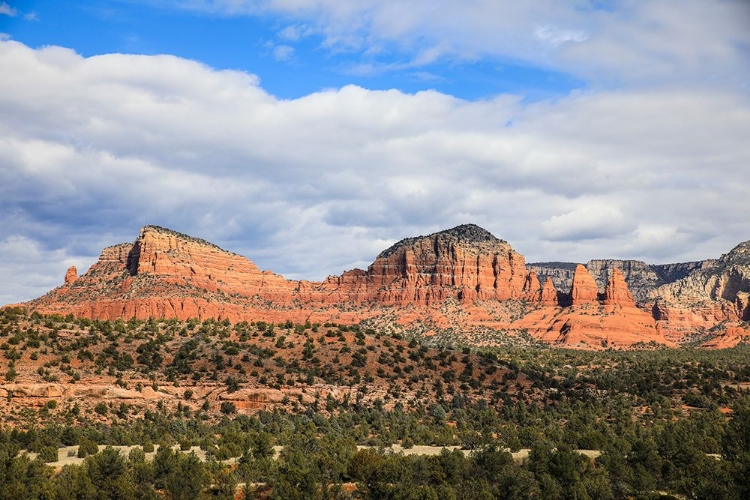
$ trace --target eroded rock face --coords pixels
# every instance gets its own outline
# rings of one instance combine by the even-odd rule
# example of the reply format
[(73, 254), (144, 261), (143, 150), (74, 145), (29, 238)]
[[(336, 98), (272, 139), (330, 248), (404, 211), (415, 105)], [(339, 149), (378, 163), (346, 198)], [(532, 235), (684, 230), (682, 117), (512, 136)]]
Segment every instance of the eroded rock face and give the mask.
[(696, 269), (680, 280), (659, 287), (652, 291), (650, 297), (654, 304), (655, 316), (667, 336), (677, 338), (702, 330), (708, 330), (720, 323), (725, 323), (727, 327), (749, 319), (750, 313), (748, 309), (748, 296), (750, 292), (750, 242), (744, 242), (733, 249), (712, 264)]
[(528, 332), (535, 338), (558, 345), (626, 347), (641, 343), (670, 343), (711, 328), (721, 322), (747, 320), (750, 315), (750, 252), (742, 245), (712, 265), (698, 268), (682, 279), (658, 289), (651, 302), (638, 309), (624, 273), (617, 267), (608, 268), (609, 279), (603, 294), (587, 267), (578, 264), (573, 271), (569, 295), (558, 295), (553, 278), (545, 277), (543, 288), (535, 270), (527, 272), (523, 256), (514, 251), (509, 244), (475, 225), (466, 225), (428, 235), (402, 240), (381, 253), (367, 270), (354, 269), (320, 282), (288, 280), (269, 271), (262, 271), (246, 258), (224, 250), (208, 242), (156, 226), (145, 226), (134, 243), (105, 247), (98, 261), (79, 278), (74, 268), (68, 271), (64, 285), (25, 305), (41, 313), (69, 314), (98, 319), (132, 318), (225, 319), (236, 321), (360, 323), (386, 314), (400, 326), (426, 321), (438, 327), (460, 332), (477, 327), (510, 332)]
[(605, 292), (605, 299), (604, 303), (610, 305), (635, 306), (635, 301), (629, 290), (622, 273), (619, 269), (614, 268), (611, 273)]
[[(634, 260), (602, 259), (594, 259), (585, 264), (586, 268), (596, 281), (599, 289), (604, 289), (609, 281), (612, 270), (619, 269), (623, 275), (630, 291), (637, 303), (646, 303), (649, 299), (649, 295), (657, 288), (663, 285), (677, 281), (697, 270), (707, 269), (716, 264), (717, 260), (711, 259), (702, 261), (656, 265)], [(569, 290), (572, 285), (572, 281), (576, 264), (563, 262), (527, 263), (527, 270), (534, 270), (541, 279), (551, 278), (558, 290)]]
[(541, 302), (541, 295), (542, 291), (540, 287), (540, 283), (534, 270), (528, 272), (523, 289), (524, 297), (527, 301), (536, 302)]
[(72, 284), (78, 277), (77, 268), (74, 266), (72, 266), (67, 269), (64, 279), (64, 286), (68, 286)]
[(428, 304), (454, 298), (467, 302), (478, 300), (503, 300), (521, 297), (526, 278), (525, 263), (523, 256), (514, 251), (508, 243), (495, 237), (485, 230), (473, 225), (464, 225), (426, 236), (402, 240), (380, 254), (369, 268), (364, 278), (367, 282), (368, 297), (379, 302), (391, 304), (404, 304), (409, 303)]
[(55, 291), (30, 303), (32, 307), (48, 312), (72, 311), (79, 315), (112, 319), (119, 317), (218, 317), (236, 318), (262, 303), (290, 306), (302, 304), (338, 304), (343, 302), (403, 305), (427, 305), (451, 298), (467, 302), (478, 300), (502, 300), (521, 297), (526, 274), (524, 258), (503, 241), (477, 226), (466, 225), (426, 236), (403, 240), (380, 254), (367, 271), (355, 269), (327, 279), (323, 282), (292, 281), (268, 271), (261, 271), (245, 257), (226, 251), (206, 241), (155, 226), (145, 226), (133, 245), (123, 244), (105, 248), (97, 262), (65, 291)]
[(595, 312), (590, 304), (565, 308), (548, 329), (540, 334), (539, 339), (554, 345), (561, 345), (567, 347), (587, 349), (628, 349), (639, 346), (658, 345), (675, 346), (677, 345), (667, 340), (657, 327), (652, 316), (634, 306), (602, 305)]
[(573, 306), (588, 303), (595, 303), (598, 299), (598, 287), (594, 279), (588, 271), (583, 265), (579, 264), (576, 267), (570, 292), (570, 298)]
[(541, 293), (540, 302), (542, 305), (549, 306), (558, 306), (558, 294), (554, 284), (551, 278), (547, 278)]

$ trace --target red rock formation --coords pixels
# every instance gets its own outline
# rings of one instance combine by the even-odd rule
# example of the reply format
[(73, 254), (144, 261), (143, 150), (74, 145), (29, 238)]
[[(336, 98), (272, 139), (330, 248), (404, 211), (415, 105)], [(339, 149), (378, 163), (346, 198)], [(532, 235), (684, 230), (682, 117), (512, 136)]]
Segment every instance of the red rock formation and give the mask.
[(609, 348), (622, 349), (628, 349), (638, 345), (675, 345), (665, 339), (661, 332), (657, 328), (655, 322), (649, 314), (635, 307), (624, 307), (613, 305), (602, 305), (598, 314), (593, 314), (590, 310), (575, 307), (564, 310), (547, 331), (541, 336), (540, 340), (554, 344), (587, 349)]
[(433, 330), (450, 328), (455, 332), (467, 332), (474, 328), (528, 333), (539, 340), (557, 345), (594, 348), (611, 347), (624, 348), (641, 343), (669, 344), (670, 340), (684, 339), (698, 328), (707, 329), (728, 318), (738, 322), (750, 315), (744, 277), (728, 281), (721, 292), (732, 291), (731, 300), (709, 301), (687, 306), (663, 300), (647, 313), (637, 308), (620, 271), (613, 268), (602, 302), (594, 279), (583, 265), (577, 266), (570, 293), (570, 307), (558, 307), (558, 295), (552, 280), (548, 278), (541, 289), (535, 272), (526, 273), (524, 258), (505, 242), (476, 226), (467, 225), (429, 235), (403, 240), (381, 253), (367, 270), (355, 269), (319, 282), (292, 281), (268, 271), (262, 271), (245, 257), (226, 251), (205, 241), (151, 225), (143, 228), (136, 242), (105, 247), (96, 263), (77, 279), (74, 267), (67, 271), (65, 285), (25, 305), (35, 311), (104, 319), (160, 317), (243, 320), (356, 323), (385, 316), (397, 325), (428, 324)]
[(694, 270), (683, 278), (657, 288), (651, 292), (652, 309), (660, 327), (668, 338), (679, 339), (688, 339), (697, 332), (710, 330), (719, 325), (727, 325), (749, 320), (748, 299), (750, 295), (750, 241), (740, 244), (716, 261), (712, 261), (710, 265)]
[(536, 274), (534, 270), (530, 270), (528, 274), (525, 281), (523, 289), (524, 295), (525, 300), (533, 302), (540, 302), (542, 293), (540, 289), (540, 284)]
[(611, 272), (610, 277), (605, 292), (606, 297), (604, 303), (609, 305), (636, 306), (635, 301), (629, 290), (622, 273), (618, 268), (613, 268)]
[(746, 342), (750, 337), (750, 328), (744, 327), (737, 325), (725, 325), (723, 329), (718, 332), (713, 338), (700, 345), (700, 347), (708, 349), (718, 349), (735, 347), (741, 342)]
[(504, 300), (512, 298), (521, 298), (526, 275), (524, 258), (503, 241), (496, 238), (486, 231), (473, 225), (466, 225), (426, 236), (403, 240), (380, 254), (363, 277), (367, 283), (368, 299), (387, 304), (406, 304), (413, 303), (425, 305), (453, 298), (468, 302), (476, 300)]
[[(544, 307), (514, 322), (517, 327), (526, 329), (532, 336), (543, 342), (566, 347), (589, 349), (618, 348), (629, 348), (642, 345), (672, 345), (657, 327), (653, 317), (648, 313), (637, 308), (621, 273), (617, 268), (613, 270), (608, 283), (603, 301), (598, 301), (598, 291), (595, 281), (584, 266), (578, 265), (575, 272), (570, 297), (572, 302), (572, 306), (560, 308)], [(555, 305), (557, 296), (549, 277), (542, 295), (544, 305)]]
[(557, 291), (551, 278), (548, 277), (541, 292), (540, 303), (546, 306), (558, 306), (558, 298)]
[(72, 266), (67, 269), (64, 279), (64, 286), (68, 286), (72, 284), (78, 278), (77, 269), (75, 266)]
[(594, 279), (584, 265), (578, 264), (575, 270), (573, 281), (570, 293), (570, 297), (574, 306), (587, 303), (593, 303), (597, 302), (598, 296), (598, 288)]
[(316, 306), (346, 303), (363, 304), (426, 305), (454, 299), (467, 303), (477, 300), (502, 300), (521, 297), (525, 275), (524, 259), (505, 242), (476, 226), (467, 225), (423, 237), (406, 239), (381, 253), (367, 271), (355, 269), (318, 283), (305, 281), (291, 281), (268, 271), (262, 272), (248, 259), (224, 250), (208, 242), (156, 226), (145, 226), (133, 245), (123, 244), (105, 248), (98, 261), (65, 292), (57, 290), (29, 304), (44, 312), (74, 311), (80, 315), (103, 318), (163, 316), (180, 318), (217, 316), (240, 318), (257, 309), (270, 309), (269, 302), (286, 308), (309, 304), (313, 310)]

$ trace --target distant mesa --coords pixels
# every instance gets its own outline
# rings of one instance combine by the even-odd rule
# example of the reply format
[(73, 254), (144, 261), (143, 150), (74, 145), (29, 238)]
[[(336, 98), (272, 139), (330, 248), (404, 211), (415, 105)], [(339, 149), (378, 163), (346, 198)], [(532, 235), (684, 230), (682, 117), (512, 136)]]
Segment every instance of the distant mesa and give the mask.
[[(253, 262), (207, 241), (158, 226), (144, 226), (135, 241), (104, 248), (97, 262), (80, 277), (73, 266), (65, 274), (63, 285), (25, 305), (35, 311), (103, 319), (164, 317), (182, 319), (226, 318), (235, 321), (333, 321), (351, 325), (365, 320), (377, 325), (389, 322), (401, 330), (418, 329), (445, 330), (468, 338), (485, 328), (511, 336), (527, 333), (539, 342), (581, 348), (627, 348), (639, 345), (672, 345), (710, 329), (721, 334), (723, 324), (731, 327), (731, 338), (720, 345), (742, 340), (750, 312), (750, 244), (743, 243), (716, 261), (652, 266), (634, 261), (592, 260), (587, 265), (557, 262), (526, 265), (524, 257), (506, 242), (472, 223), (423, 236), (405, 238), (381, 252), (367, 269), (354, 269), (318, 282), (287, 279), (270, 271), (261, 271)], [(630, 293), (634, 283), (638, 293)]]

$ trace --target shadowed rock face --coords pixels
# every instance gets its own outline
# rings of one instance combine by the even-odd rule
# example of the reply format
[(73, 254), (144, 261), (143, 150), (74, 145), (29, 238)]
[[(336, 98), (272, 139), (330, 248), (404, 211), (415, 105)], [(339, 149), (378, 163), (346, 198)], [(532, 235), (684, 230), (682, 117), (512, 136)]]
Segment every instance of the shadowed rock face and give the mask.
[(444, 231), (402, 240), (380, 253), (367, 270), (354, 269), (318, 282), (288, 280), (269, 271), (262, 271), (247, 259), (203, 240), (156, 226), (145, 226), (135, 241), (104, 248), (98, 261), (81, 277), (73, 267), (66, 274), (63, 285), (25, 305), (42, 313), (68, 314), (101, 319), (161, 317), (183, 319), (227, 318), (233, 321), (333, 321), (349, 324), (382, 316), (386, 310), (398, 324), (428, 320), (460, 333), (478, 327), (507, 331), (527, 332), (541, 341), (562, 345), (626, 347), (639, 342), (665, 343), (664, 332), (672, 339), (729, 320), (737, 322), (750, 317), (749, 244), (742, 244), (713, 264), (694, 269), (679, 281), (655, 289), (653, 301), (638, 309), (627, 284), (627, 275), (616, 266), (607, 268), (608, 278), (604, 293), (585, 265), (573, 267), (569, 294), (558, 293), (552, 276), (545, 277), (543, 288), (534, 269), (527, 273), (524, 258), (507, 243), (475, 225), (464, 225)]

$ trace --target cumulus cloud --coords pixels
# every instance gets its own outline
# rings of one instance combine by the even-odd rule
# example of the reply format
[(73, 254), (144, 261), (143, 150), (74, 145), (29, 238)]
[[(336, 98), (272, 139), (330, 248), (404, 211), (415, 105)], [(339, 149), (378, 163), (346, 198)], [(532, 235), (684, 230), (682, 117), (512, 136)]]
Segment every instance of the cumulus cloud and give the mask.
[(628, 221), (621, 211), (617, 207), (601, 202), (587, 203), (576, 209), (561, 215), (555, 215), (542, 223), (544, 237), (554, 241), (559, 240), (563, 241), (570, 240), (575, 241), (608, 238), (629, 234), (634, 228), (633, 223)]
[(86, 58), (60, 46), (33, 49), (12, 40), (0, 41), (0, 185), (0, 301), (11, 302), (34, 297), (61, 282), (65, 268), (73, 262), (83, 272), (105, 245), (134, 240), (143, 224), (156, 224), (205, 238), (286, 276), (316, 279), (371, 262), (377, 253), (401, 237), (425, 234), (466, 222), (478, 223), (510, 243), (530, 260), (585, 260), (601, 257), (639, 258), (649, 261), (675, 261), (716, 256), (750, 237), (750, 190), (745, 173), (750, 162), (750, 97), (741, 91), (707, 89), (700, 86), (678, 90), (653, 88), (580, 92), (552, 101), (529, 103), (512, 94), (472, 103), (431, 90), (410, 95), (396, 90), (374, 91), (351, 85), (283, 101), (265, 92), (256, 76), (238, 71), (221, 71), (177, 57), (112, 54)]
[[(312, 0), (303, 2), (292, 0), (194, 0), (172, 4), (193, 11), (224, 15), (279, 15), (305, 26), (306, 32), (322, 37), (322, 46), (331, 50), (359, 52), (366, 55), (390, 54), (394, 51), (407, 56), (417, 64), (429, 64), (440, 58), (471, 60), (485, 57), (517, 61), (574, 74), (580, 78), (608, 85), (700, 82), (713, 85), (745, 86), (750, 64), (747, 47), (750, 42), (750, 4), (744, 0), (709, 2), (702, 0), (684, 0), (677, 5), (669, 0), (638, 0), (630, 2), (588, 3), (541, 0), (530, 2), (507, 0), (471, 0), (463, 2), (444, 0), (412, 0), (396, 2), (377, 0)], [(290, 36), (296, 33), (295, 28), (288, 28)]]

